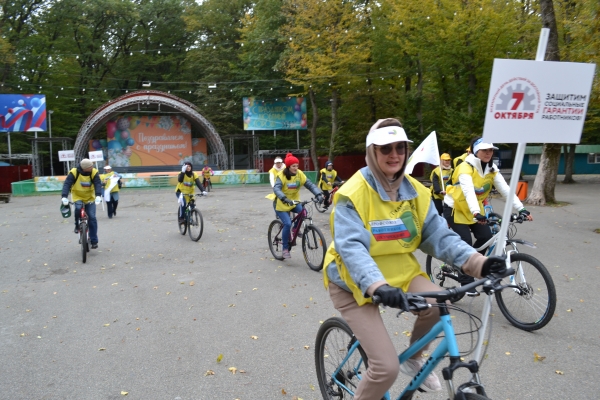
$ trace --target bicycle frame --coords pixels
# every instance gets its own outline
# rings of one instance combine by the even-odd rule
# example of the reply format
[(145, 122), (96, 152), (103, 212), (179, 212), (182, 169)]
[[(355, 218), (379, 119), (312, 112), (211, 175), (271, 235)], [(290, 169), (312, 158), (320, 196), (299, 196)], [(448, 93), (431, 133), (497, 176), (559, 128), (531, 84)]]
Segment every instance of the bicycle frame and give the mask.
[[(410, 399), (429, 375), (444, 358), (446, 354), (449, 354), (451, 362), (450, 367), (444, 369), (444, 376), (448, 375), (448, 380), (445, 380), (450, 398), (454, 398), (455, 389), (452, 381), (453, 371), (458, 367), (468, 367), (473, 374), (474, 382), (480, 385), (481, 383), (477, 372), (478, 368), (476, 363), (461, 363), (459, 349), (451, 319), (449, 312), (445, 303), (439, 303), (441, 316), (439, 321), (434, 325), (428, 333), (416, 341), (398, 356), (399, 364), (403, 363), (413, 356), (427, 344), (434, 340), (439, 334), (443, 332), (444, 336), (439, 343), (421, 369), (405, 388), (397, 398), (397, 400)], [(332, 378), (337, 385), (341, 387), (354, 396), (354, 392), (336, 378), (343, 375), (341, 371), (360, 344), (358, 340), (354, 340), (350, 348), (348, 353), (340, 365), (335, 371)], [(389, 392), (385, 392), (384, 399), (391, 400), (391, 396)], [(355, 368), (355, 372), (362, 364), (362, 358), (359, 363)]]

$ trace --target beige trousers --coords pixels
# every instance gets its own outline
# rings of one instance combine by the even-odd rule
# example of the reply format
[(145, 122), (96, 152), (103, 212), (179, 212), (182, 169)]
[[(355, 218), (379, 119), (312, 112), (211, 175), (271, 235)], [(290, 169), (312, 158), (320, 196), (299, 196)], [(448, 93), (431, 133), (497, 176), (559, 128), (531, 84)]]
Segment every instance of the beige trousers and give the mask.
[[(359, 306), (351, 293), (330, 282), (329, 287), (330, 296), (335, 308), (340, 312), (343, 319), (348, 323), (368, 357), (368, 368), (355, 393), (354, 400), (380, 400), (388, 389), (392, 386), (397, 377), (399, 370), (398, 354), (385, 327), (379, 311), (379, 307), (370, 303)], [(439, 310), (435, 307), (419, 313), (410, 338), (411, 344), (430, 330), (439, 319)], [(418, 276), (410, 283), (409, 292), (441, 291), (441, 288), (422, 276)], [(419, 358), (426, 346), (412, 358)], [(435, 303), (435, 299), (426, 299), (431, 303)]]

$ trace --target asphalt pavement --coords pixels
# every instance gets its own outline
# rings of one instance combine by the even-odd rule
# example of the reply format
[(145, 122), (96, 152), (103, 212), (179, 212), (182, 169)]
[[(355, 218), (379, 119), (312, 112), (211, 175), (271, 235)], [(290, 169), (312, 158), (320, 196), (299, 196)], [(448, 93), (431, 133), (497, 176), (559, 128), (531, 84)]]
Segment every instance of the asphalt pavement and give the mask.
[[(314, 360), (314, 341), (321, 322), (337, 314), (323, 286), (322, 274), (308, 269), (299, 247), (293, 248), (291, 260), (275, 261), (267, 248), (267, 228), (274, 215), (271, 202), (263, 197), (271, 191), (264, 185), (228, 187), (216, 185), (208, 197), (197, 201), (205, 222), (204, 234), (198, 243), (179, 233), (176, 221), (176, 199), (172, 190), (122, 190), (117, 216), (111, 220), (98, 208), (100, 248), (92, 251), (83, 265), (72, 221), (61, 218), (59, 196), (13, 197), (9, 203), (0, 205), (0, 399), (320, 399)], [(600, 320), (596, 310), (600, 277), (600, 233), (600, 215), (597, 204), (600, 193), (600, 182), (582, 180), (576, 185), (556, 185), (557, 199), (570, 203), (561, 207), (529, 207), (535, 221), (518, 226), (517, 237), (537, 243), (537, 249), (521, 248), (541, 260), (552, 274), (559, 297), (554, 319), (543, 329), (530, 333), (517, 330), (493, 307), (491, 339), (480, 375), (492, 399), (597, 399), (600, 386)], [(386, 309), (382, 314), (400, 352), (406, 345), (414, 318)], [(313, 211), (314, 222), (330, 241), (329, 212), (323, 214)], [(456, 303), (478, 315), (482, 312), (482, 297)], [(456, 312), (457, 330), (468, 331), (468, 319)], [(417, 395), (418, 399), (446, 399), (446, 392)], [(461, 336), (461, 347), (470, 345), (470, 335)], [(496, 210), (502, 210), (502, 201), (494, 200)], [(424, 268), (425, 255), (417, 255)], [(396, 387), (407, 381), (401, 376)], [(303, 189), (302, 199), (310, 197)]]

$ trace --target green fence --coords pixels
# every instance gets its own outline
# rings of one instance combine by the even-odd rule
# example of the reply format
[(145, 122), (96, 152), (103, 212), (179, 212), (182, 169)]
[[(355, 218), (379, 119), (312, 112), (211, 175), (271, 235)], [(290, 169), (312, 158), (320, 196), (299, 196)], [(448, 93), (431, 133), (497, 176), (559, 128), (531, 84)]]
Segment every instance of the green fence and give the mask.
[[(126, 173), (121, 180), (124, 189), (163, 189), (174, 188), (177, 184), (177, 176), (171, 175), (152, 175), (148, 177), (128, 177)], [(31, 179), (12, 183), (12, 194), (15, 196), (27, 196), (47, 194), (60, 192), (62, 188), (62, 182), (53, 182), (50, 185), (47, 181), (42, 182), (39, 180)], [(224, 186), (254, 184), (270, 184), (269, 173), (251, 173), (245, 174), (241, 173), (229, 174), (218, 174), (213, 180), (214, 187)], [(312, 182), (316, 184), (317, 171), (306, 171), (305, 174)]]

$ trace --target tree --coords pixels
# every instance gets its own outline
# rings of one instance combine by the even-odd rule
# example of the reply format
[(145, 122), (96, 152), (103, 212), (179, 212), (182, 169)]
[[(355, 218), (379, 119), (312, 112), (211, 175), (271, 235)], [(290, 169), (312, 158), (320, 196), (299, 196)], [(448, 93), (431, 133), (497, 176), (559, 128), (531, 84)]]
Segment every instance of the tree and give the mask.
[[(556, 202), (555, 191), (561, 148), (561, 144), (544, 144), (538, 169), (531, 193), (526, 200), (526, 204), (539, 205), (543, 205)], [(560, 61), (558, 34), (554, 9), (552, 0), (540, 0), (542, 22), (543, 26), (549, 28), (550, 32), (546, 52), (546, 61)]]

